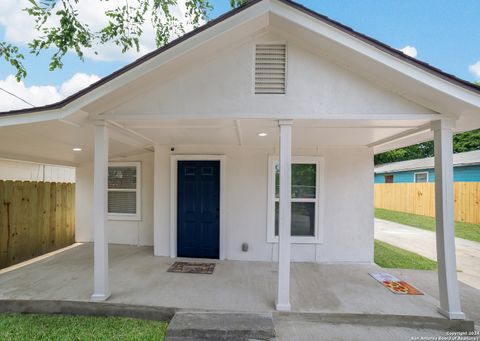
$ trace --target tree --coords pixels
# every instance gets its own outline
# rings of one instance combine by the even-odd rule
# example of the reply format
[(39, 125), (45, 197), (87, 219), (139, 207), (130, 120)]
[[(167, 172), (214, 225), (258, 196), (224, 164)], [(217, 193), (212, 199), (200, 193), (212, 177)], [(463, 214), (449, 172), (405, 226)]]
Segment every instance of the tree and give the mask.
[[(374, 161), (375, 165), (387, 163), (430, 157), (434, 156), (434, 146), (433, 141), (426, 142), (378, 154), (374, 156)], [(480, 150), (480, 129), (454, 135), (453, 140), (454, 153), (467, 152), (467, 151)]]
[(26, 76), (26, 71), (22, 63), (22, 61), (24, 58), (23, 54), (20, 53), (18, 47), (8, 43), (0, 41), (0, 57), (4, 59), (4, 60), (12, 65), (16, 71), (16, 77), (17, 81), (18, 81)]
[(380, 164), (401, 161), (429, 157), (433, 156), (433, 141), (426, 142), (398, 149), (375, 155), (374, 160), (376, 164)]
[(456, 153), (465, 152), (475, 150), (480, 150), (480, 129), (471, 131), (458, 134), (456, 134), (453, 139), (454, 151)]
[(241, 6), (247, 3), (250, 0), (230, 0), (230, 4), (232, 8)]
[[(94, 31), (79, 19), (78, 5), (81, 0), (29, 0), (30, 6), (24, 10), (34, 19), (39, 36), (28, 44), (30, 53), (38, 55), (42, 52), (53, 49), (49, 67), (52, 71), (63, 67), (62, 59), (71, 50), (82, 60), (86, 49), (95, 49), (95, 46), (112, 42), (118, 46), (119, 50), (123, 53), (131, 49), (139, 50), (139, 40), (143, 33), (142, 27), (149, 17), (155, 32), (155, 42), (157, 47), (164, 45), (173, 38), (184, 34), (185, 28), (180, 19), (173, 14), (172, 8), (177, 5), (178, 0), (124, 0), (121, 5), (104, 13), (109, 23), (98, 31)], [(208, 14), (212, 7), (209, 0), (185, 0), (187, 24), (196, 27), (208, 19)], [(0, 41), (0, 57), (9, 63), (16, 71), (16, 77), (18, 81), (27, 76), (27, 72), (22, 62), (24, 58), (17, 46)], [(230, 0), (231, 7), (243, 6), (249, 0)], [(112, 0), (97, 0), (101, 1), (114, 1)]]

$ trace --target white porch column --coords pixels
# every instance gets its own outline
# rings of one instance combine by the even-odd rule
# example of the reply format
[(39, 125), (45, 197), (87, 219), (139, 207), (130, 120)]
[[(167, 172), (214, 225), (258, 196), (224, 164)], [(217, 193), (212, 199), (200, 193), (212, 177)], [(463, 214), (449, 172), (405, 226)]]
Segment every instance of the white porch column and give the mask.
[(95, 122), (95, 138), (94, 161), (94, 189), (93, 208), (94, 240), (94, 292), (90, 299), (97, 301), (105, 301), (110, 295), (108, 272), (108, 238), (106, 229), (107, 213), (107, 191), (108, 169), (108, 129), (105, 122)]
[(439, 120), (431, 123), (434, 134), (435, 174), (435, 193), (436, 227), (436, 238), (440, 303), (439, 312), (450, 319), (464, 319), (465, 317), (461, 310), (456, 268), (455, 242), (454, 227), (454, 198), (453, 175), (453, 142), (452, 129), (454, 125), (454, 121)]
[(165, 228), (170, 225), (170, 182), (169, 178), (170, 174), (170, 147), (164, 145), (154, 144), (154, 171), (153, 200), (154, 243), (154, 256), (170, 256), (169, 250), (170, 244), (169, 231)]
[(154, 192), (153, 201), (153, 207), (154, 207), (153, 211), (154, 231), (154, 255), (160, 255), (160, 250), (159, 242), (156, 241), (160, 238), (157, 237), (160, 232), (161, 224), (160, 220), (161, 218), (159, 213), (160, 205), (161, 186), (160, 175), (160, 167), (161, 163), (160, 150), (161, 147), (158, 145), (154, 145), (154, 183), (153, 194)]
[(277, 296), (276, 309), (280, 311), (289, 311), (291, 307), (289, 299), (290, 287), (290, 282), (291, 236), (291, 176), (292, 142), (292, 120), (279, 120), (280, 134), (280, 150), (279, 154), (280, 176), (279, 185), (280, 183), (279, 202), (279, 215), (278, 270), (278, 292)]

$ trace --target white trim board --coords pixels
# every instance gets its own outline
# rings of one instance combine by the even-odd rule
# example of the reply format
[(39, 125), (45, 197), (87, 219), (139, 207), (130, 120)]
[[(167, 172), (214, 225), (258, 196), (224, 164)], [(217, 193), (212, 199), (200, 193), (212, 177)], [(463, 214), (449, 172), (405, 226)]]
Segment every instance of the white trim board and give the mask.
[(226, 155), (171, 155), (170, 164), (170, 257), (173, 258), (177, 257), (177, 190), (178, 182), (177, 177), (178, 161), (220, 161), (220, 232), (219, 259), (224, 261), (227, 257), (226, 252), (226, 168)]

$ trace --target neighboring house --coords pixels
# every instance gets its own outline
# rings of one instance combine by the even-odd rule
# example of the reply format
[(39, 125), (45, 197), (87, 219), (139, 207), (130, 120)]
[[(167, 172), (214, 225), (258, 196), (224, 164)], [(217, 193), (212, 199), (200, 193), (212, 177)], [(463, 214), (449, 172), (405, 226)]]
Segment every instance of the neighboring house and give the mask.
[[(441, 71), (288, 0), (254, 0), (193, 31), (60, 102), (42, 107), (0, 113), (0, 154), (77, 167), (76, 192), (76, 239), (81, 242), (94, 241), (94, 300), (106, 300), (110, 294), (108, 275), (108, 243), (153, 245), (153, 254), (159, 256), (279, 262), (277, 310), (289, 310), (290, 261), (373, 263), (373, 154), (436, 137), (437, 172), (443, 174), (443, 182), (436, 188), (440, 199), (437, 212), (453, 210), (451, 165), (453, 132), (480, 128), (480, 88)], [(437, 216), (437, 233), (443, 242), (438, 249), (439, 253), (441, 312), (450, 318), (461, 319), (456, 273), (452, 213)]]
[[(434, 161), (434, 157), (426, 158), (384, 164), (376, 166), (374, 170), (375, 176), (375, 183), (394, 183), (435, 182)], [(480, 150), (455, 154), (453, 155), (454, 179), (455, 182), (480, 182)]]
[(32, 181), (70, 183), (75, 183), (75, 168), (73, 167), (44, 164), (14, 160), (0, 159), (0, 180), (27, 181)]

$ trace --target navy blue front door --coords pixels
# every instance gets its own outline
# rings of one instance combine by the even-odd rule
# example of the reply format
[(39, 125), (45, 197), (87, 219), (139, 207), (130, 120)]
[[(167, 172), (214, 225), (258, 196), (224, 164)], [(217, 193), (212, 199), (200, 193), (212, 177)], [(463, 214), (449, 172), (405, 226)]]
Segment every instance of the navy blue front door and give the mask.
[(179, 161), (177, 179), (178, 179), (177, 194), (177, 257), (219, 258), (219, 231), (220, 197), (220, 161)]

